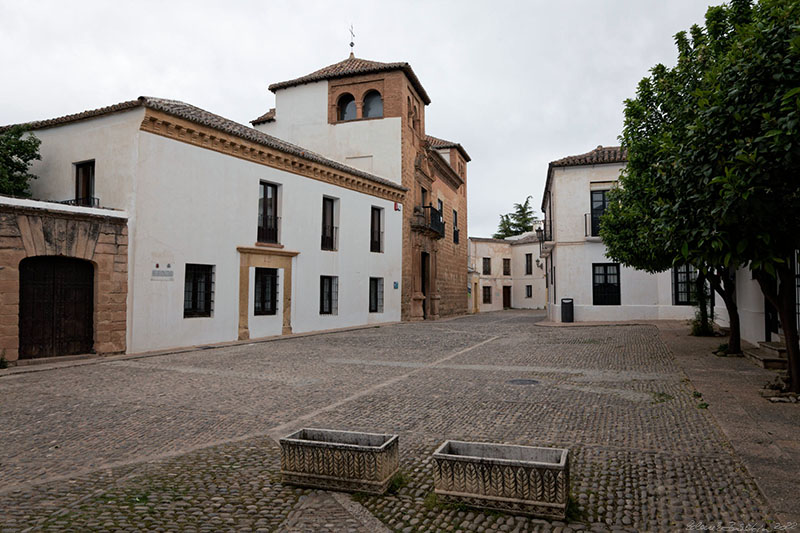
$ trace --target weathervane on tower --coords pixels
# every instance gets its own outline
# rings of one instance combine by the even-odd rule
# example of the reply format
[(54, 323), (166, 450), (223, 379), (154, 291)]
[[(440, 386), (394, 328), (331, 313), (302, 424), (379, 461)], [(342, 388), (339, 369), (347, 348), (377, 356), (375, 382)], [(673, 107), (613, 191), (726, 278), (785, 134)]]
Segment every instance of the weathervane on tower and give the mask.
[(353, 25), (351, 24), (349, 31), (351, 35), (351, 40), (349, 44), (351, 49), (350, 56), (350, 57), (354, 57), (354, 39), (355, 35), (353, 29)]

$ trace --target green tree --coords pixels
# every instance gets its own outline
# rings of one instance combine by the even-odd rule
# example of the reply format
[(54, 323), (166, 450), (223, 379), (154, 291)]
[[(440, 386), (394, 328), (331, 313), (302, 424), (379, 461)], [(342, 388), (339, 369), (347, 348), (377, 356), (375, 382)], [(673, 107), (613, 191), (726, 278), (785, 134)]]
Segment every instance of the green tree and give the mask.
[[(633, 242), (650, 249), (659, 245), (674, 262), (688, 262), (713, 273), (709, 278), (716, 288), (731, 284), (733, 270), (745, 266), (751, 269), (767, 300), (777, 308), (786, 339), (792, 391), (800, 391), (800, 356), (795, 311), (794, 253), (800, 246), (800, 189), (797, 184), (797, 170), (800, 164), (800, 3), (795, 0), (763, 0), (754, 5), (749, 0), (733, 0), (730, 5), (708, 8), (704, 27), (693, 26), (688, 34), (677, 34), (678, 64), (670, 69), (658, 64), (639, 85), (636, 98), (626, 102), (622, 143), (628, 150), (628, 164), (620, 181), (623, 188), (611, 197), (621, 202), (642, 193), (648, 203), (639, 213), (614, 214), (614, 209), (626, 210), (618, 206), (610, 209), (601, 233), (609, 246), (625, 217), (639, 226), (625, 229), (619, 242), (628, 250)], [(640, 253), (658, 266), (663, 256), (653, 249)], [(735, 287), (722, 298), (735, 298)]]
[(0, 194), (25, 197), (30, 196), (29, 181), (36, 178), (29, 170), (33, 160), (41, 159), (38, 152), (40, 140), (33, 135), (28, 133), (24, 126), (12, 126), (0, 132)]
[(523, 203), (514, 203), (514, 211), (509, 213), (500, 215), (500, 221), (497, 232), (493, 236), (493, 238), (502, 239), (512, 236), (520, 235), (527, 232), (533, 231), (534, 226), (537, 219), (535, 212), (531, 205), (532, 196), (528, 196)]

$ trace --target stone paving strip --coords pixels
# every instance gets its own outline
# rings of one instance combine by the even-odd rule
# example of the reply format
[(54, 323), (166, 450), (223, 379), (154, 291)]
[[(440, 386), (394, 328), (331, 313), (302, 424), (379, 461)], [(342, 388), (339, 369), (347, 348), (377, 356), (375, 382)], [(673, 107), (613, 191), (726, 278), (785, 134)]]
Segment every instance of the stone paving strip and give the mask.
[[(615, 327), (544, 328), (533, 325), (543, 315), (525, 312), (503, 312), (432, 323), (405, 324), (285, 340), (0, 377), (3, 410), (0, 419), (0, 531), (399, 531), (677, 531), (699, 523), (733, 522), (766, 528), (776, 517), (707, 409), (702, 409), (696, 392), (653, 327), (630, 325)], [(432, 492), (431, 453), (445, 438), (569, 448), (573, 500), (566, 522), (551, 522), (440, 503)], [(386, 496), (350, 495), (284, 486), (280, 480), (280, 453), (275, 438), (305, 426), (349, 430), (399, 433), (402, 472)]]

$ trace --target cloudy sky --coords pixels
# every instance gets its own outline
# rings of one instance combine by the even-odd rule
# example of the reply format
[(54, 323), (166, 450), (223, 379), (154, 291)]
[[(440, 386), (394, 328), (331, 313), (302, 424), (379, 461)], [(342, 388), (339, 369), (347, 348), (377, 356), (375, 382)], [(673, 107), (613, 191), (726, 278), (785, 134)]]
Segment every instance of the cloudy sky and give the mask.
[(470, 236), (488, 236), (497, 228), (498, 216), (531, 194), (538, 214), (548, 162), (569, 155), (583, 153), (601, 145), (614, 145), (621, 130), (623, 100), (634, 95), (637, 82), (657, 63), (673, 64), (676, 56), (672, 35), (702, 21), (707, 5), (722, 3), (703, 0), (660, 0), (400, 1), (174, 1), (36, 1), (0, 0), (0, 124), (37, 120), (97, 108), (144, 95), (179, 99), (245, 124), (275, 104), (267, 85), (294, 78), (348, 57), (350, 23), (355, 27), (356, 56), (384, 62), (409, 61), (433, 101), (426, 111), (427, 133), (462, 143), (473, 159), (468, 168)]

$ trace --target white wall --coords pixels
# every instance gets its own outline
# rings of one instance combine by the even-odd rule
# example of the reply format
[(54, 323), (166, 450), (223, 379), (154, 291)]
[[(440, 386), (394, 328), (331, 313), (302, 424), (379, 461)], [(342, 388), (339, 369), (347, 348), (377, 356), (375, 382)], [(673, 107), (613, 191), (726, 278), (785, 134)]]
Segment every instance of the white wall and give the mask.
[[(401, 212), (395, 212), (391, 202), (147, 133), (140, 134), (137, 194), (137, 224), (132, 234), (136, 256), (131, 257), (133, 290), (129, 302), (129, 314), (132, 318), (128, 350), (132, 352), (235, 340), (238, 334), (239, 246), (252, 246), (257, 239), (259, 184), (261, 180), (280, 184), (281, 245), (300, 254), (293, 259), (292, 322), (293, 332), (309, 331), (400, 320), (400, 290), (393, 290), (393, 281), (401, 282)], [(214, 312), (211, 318), (183, 318), (183, 287), (186, 262), (215, 265)], [(320, 238), (323, 194), (340, 200), (339, 251), (320, 251)], [(319, 275), (339, 276), (339, 300), (337, 316), (319, 315)], [(370, 207), (383, 207), (385, 215), (385, 253), (369, 252)], [(384, 313), (368, 314), (368, 277), (384, 277)], [(280, 334), (282, 314), (250, 318), (251, 336)], [(151, 272), (156, 263), (173, 265), (174, 281), (151, 281)], [(279, 284), (279, 302), (285, 289)]]
[(548, 314), (551, 320), (561, 321), (561, 298), (573, 298), (574, 321), (608, 321), (650, 319), (671, 319), (690, 318), (694, 312), (691, 306), (672, 306), (672, 280), (670, 271), (653, 275), (640, 271), (620, 266), (620, 288), (621, 306), (593, 306), (592, 263), (612, 263), (605, 255), (606, 248), (599, 237), (588, 236), (586, 215), (591, 211), (591, 190), (607, 189), (618, 179), (622, 164), (605, 164), (599, 165), (559, 168), (554, 169), (551, 185), (552, 205), (547, 217), (554, 221), (554, 239), (556, 243), (550, 259), (555, 262), (555, 294), (550, 280), (550, 304)]
[[(546, 289), (544, 277), (544, 261), (539, 258), (539, 242), (511, 245), (512, 261), (512, 303), (514, 308), (525, 309), (544, 309), (546, 302)], [(532, 274), (528, 276), (525, 272), (526, 261), (526, 254), (532, 254)], [(526, 285), (531, 285), (532, 293), (531, 298), (526, 297)], [(540, 267), (535, 263), (539, 260)]]
[(276, 92), (275, 121), (255, 126), (259, 130), (316, 152), (329, 158), (374, 174), (398, 183), (402, 183), (401, 166), (401, 117), (360, 120), (335, 124), (328, 124), (328, 81), (321, 81), (304, 85), (282, 89)]
[[(736, 282), (737, 304), (740, 320), (741, 338), (754, 345), (766, 339), (764, 308), (764, 296), (756, 280), (752, 279), (751, 271), (746, 268), (740, 268), (736, 273)], [(726, 308), (720, 297), (717, 294), (715, 312), (716, 323), (724, 327), (729, 326), (729, 316)], [(774, 334), (772, 340), (776, 340)]]
[(32, 197), (41, 200), (63, 201), (75, 198), (76, 174), (74, 163), (95, 159), (95, 197), (99, 197), (101, 206), (130, 211), (133, 215), (134, 191), (134, 176), (138, 157), (136, 139), (144, 114), (144, 108), (136, 108), (128, 111), (48, 129), (37, 130), (33, 133), (42, 141), (40, 149), (41, 160), (34, 162), (30, 171), (39, 178), (31, 181)]
[[(483, 241), (470, 239), (470, 266), (475, 272), (473, 283), (478, 280), (478, 312), (498, 311), (503, 309), (502, 291), (504, 286), (511, 286), (511, 307), (517, 309), (541, 309), (545, 307), (545, 294), (544, 271), (536, 266), (535, 262), (538, 257), (539, 243), (513, 244), (513, 240), (502, 242)], [(533, 272), (530, 276), (525, 274), (525, 253), (533, 253)], [(483, 286), (492, 286), (492, 301), (489, 305), (483, 303)], [(489, 257), (491, 261), (491, 275), (483, 275), (483, 257)], [(503, 275), (503, 258), (511, 259), (511, 276)], [(525, 298), (525, 285), (532, 285), (532, 298)]]

